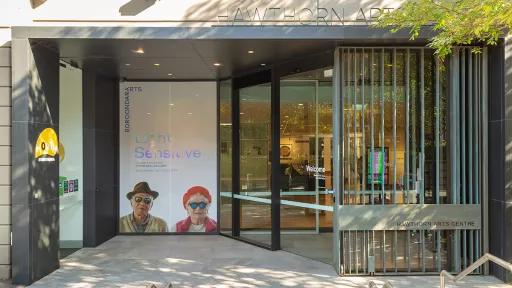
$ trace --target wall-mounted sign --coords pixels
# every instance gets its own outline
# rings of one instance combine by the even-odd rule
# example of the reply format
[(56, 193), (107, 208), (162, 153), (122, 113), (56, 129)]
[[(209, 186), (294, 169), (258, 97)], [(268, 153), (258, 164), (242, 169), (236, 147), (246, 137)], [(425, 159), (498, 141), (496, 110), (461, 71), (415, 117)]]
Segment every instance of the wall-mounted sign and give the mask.
[(317, 179), (325, 179), (325, 174), (326, 170), (324, 167), (320, 167), (308, 165), (306, 165), (306, 169), (305, 169), (308, 173), (313, 174), (313, 176)]
[(394, 8), (386, 7), (334, 7), (325, 7), (318, 4), (313, 7), (308, 7), (300, 6), (296, 7), (290, 6), (255, 6), (251, 4), (247, 6), (234, 6), (227, 8), (225, 13), (217, 16), (219, 23), (223, 23), (229, 25), (275, 25), (279, 23), (287, 25), (314, 25), (318, 26), (333, 25), (344, 25), (347, 23), (359, 23), (368, 24), (376, 19), (384, 13), (391, 12)]
[(410, 204), (408, 205), (347, 205), (339, 206), (338, 215), (338, 224), (339, 230), (448, 230), (471, 229), (481, 229), (481, 206), (476, 204), (461, 204), (457, 205), (445, 204), (440, 205), (432, 204)]
[(34, 157), (40, 162), (55, 162), (55, 157), (58, 153), (59, 144), (57, 134), (54, 129), (50, 128), (45, 128), (39, 135), (37, 139), (34, 151)]

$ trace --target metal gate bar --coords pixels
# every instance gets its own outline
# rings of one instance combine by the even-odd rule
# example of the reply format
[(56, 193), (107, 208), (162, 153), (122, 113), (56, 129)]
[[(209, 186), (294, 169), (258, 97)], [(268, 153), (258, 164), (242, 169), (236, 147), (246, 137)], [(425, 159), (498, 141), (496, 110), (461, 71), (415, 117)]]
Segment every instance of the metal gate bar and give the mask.
[[(344, 189), (339, 202), (343, 205), (434, 204), (479, 204), (482, 171), (479, 166), (481, 162), (480, 143), (482, 136), (483, 77), (482, 70), (483, 56), (471, 53), (471, 48), (457, 48), (448, 63), (440, 63), (430, 49), (419, 47), (398, 48), (394, 47), (348, 47), (340, 49), (341, 67), (342, 113), (345, 135), (339, 135), (345, 138), (342, 158)], [(396, 273), (433, 272), (445, 269), (460, 271), (475, 261), (481, 254), (481, 232), (477, 230), (430, 231), (426, 230), (384, 231), (352, 230), (341, 233), (344, 274), (368, 274), (369, 256), (379, 256), (375, 268), (378, 273)], [(375, 160), (373, 155), (367, 154), (367, 144), (372, 154), (378, 148), (383, 162), (391, 163), (390, 167), (379, 167), (380, 173), (375, 180)], [(391, 144), (393, 151), (387, 151), (386, 143)], [(451, 169), (450, 178), (447, 183), (447, 169)], [(391, 139), (385, 139), (386, 133), (391, 133)], [(386, 118), (387, 111), (391, 112), (391, 119)], [(394, 159), (385, 159), (390, 153)], [(397, 127), (405, 127), (403, 132)], [(399, 147), (402, 154), (398, 156)]]

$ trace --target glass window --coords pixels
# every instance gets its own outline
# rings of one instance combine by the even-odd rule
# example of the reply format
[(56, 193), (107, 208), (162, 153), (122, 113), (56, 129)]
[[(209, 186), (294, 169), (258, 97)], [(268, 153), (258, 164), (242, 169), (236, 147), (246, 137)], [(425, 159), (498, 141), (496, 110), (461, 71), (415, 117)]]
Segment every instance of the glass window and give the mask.
[(220, 162), (220, 232), (232, 235), (232, 151), (232, 93), (231, 80), (227, 80), (219, 82), (220, 104), (219, 102), (220, 116), (220, 156), (219, 154)]
[(69, 65), (64, 64), (60, 66), (59, 129), (59, 210), (60, 215), (59, 220), (60, 224), (59, 231), (61, 257), (66, 256), (77, 249), (82, 247), (83, 239), (83, 150), (82, 95), (82, 70), (73, 67)]

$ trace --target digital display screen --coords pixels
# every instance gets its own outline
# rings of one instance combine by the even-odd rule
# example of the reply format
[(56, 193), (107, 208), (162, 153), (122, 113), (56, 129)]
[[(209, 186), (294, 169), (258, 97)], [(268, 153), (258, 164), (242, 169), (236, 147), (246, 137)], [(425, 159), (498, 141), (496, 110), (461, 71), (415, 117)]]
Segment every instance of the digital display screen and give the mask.
[(367, 181), (368, 184), (386, 184), (388, 175), (386, 167), (386, 163), (388, 162), (388, 148), (376, 147), (372, 149), (369, 147), (368, 152)]

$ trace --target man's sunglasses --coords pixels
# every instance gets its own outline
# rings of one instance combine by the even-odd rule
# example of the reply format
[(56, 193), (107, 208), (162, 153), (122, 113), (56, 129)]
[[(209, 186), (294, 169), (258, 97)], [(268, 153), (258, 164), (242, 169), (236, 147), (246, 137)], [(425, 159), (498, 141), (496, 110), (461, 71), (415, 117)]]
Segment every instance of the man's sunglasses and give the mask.
[(191, 202), (188, 205), (191, 207), (189, 208), (195, 209), (199, 207), (201, 209), (205, 209), (207, 207), (207, 203), (203, 202), (197, 202), (199, 203)]
[(144, 201), (144, 203), (148, 205), (152, 203), (153, 199), (150, 197), (145, 197), (137, 196), (135, 197), (134, 198), (134, 199), (136, 203), (141, 203), (139, 202)]

